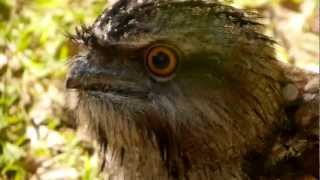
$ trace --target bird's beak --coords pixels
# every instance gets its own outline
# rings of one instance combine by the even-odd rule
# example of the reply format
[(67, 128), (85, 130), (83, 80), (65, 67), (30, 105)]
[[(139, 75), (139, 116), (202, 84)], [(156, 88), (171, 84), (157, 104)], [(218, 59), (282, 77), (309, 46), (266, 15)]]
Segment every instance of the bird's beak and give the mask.
[(95, 91), (113, 93), (119, 95), (131, 95), (140, 96), (147, 93), (149, 88), (148, 83), (146, 83), (146, 79), (136, 77), (140, 77), (130, 71), (124, 67), (116, 67), (110, 68), (100, 67), (89, 65), (84, 57), (80, 57), (80, 59), (78, 59), (70, 66), (70, 70), (65, 83), (65, 87), (68, 89), (75, 89), (89, 91)]
[(77, 59), (71, 64), (70, 65), (69, 74), (68, 72), (67, 78), (65, 82), (65, 87), (68, 89), (80, 89), (82, 85), (81, 86), (81, 81), (86, 73), (85, 66), (84, 68), (85, 60), (83, 59)]
[(68, 76), (65, 82), (65, 87), (68, 89), (80, 89), (84, 88), (83, 84), (81, 82), (81, 77), (79, 76)]
[[(65, 87), (68, 89), (77, 89), (81, 88), (81, 74), (80, 72), (75, 70), (75, 67), (73, 67), (72, 69), (71, 67), (69, 74), (68, 73), (67, 78), (65, 82)], [(82, 73), (84, 73), (83, 70)]]
[(98, 69), (100, 68), (90, 66), (87, 62), (85, 58), (86, 57), (80, 57), (80, 59), (78, 59), (70, 66), (70, 70), (65, 83), (65, 87), (68, 89), (88, 89), (97, 88), (101, 85), (108, 86), (112, 79), (115, 74), (111, 69)]

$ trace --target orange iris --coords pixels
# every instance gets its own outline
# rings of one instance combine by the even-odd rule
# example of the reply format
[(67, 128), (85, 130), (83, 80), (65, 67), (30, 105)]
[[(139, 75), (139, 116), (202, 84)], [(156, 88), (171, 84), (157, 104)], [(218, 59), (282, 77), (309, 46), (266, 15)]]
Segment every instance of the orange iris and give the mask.
[(148, 69), (154, 76), (165, 77), (171, 76), (175, 71), (177, 67), (178, 63), (178, 58), (176, 53), (169, 47), (161, 45), (150, 47), (146, 54), (145, 59), (145, 63)]

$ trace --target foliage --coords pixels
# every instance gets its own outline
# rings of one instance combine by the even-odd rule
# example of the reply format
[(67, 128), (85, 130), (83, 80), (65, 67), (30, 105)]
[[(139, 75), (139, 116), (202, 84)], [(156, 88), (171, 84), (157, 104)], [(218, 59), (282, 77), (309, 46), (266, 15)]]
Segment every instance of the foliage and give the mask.
[[(105, 0), (0, 0), (0, 179), (54, 179), (61, 176), (68, 179), (93, 179), (98, 178), (97, 155), (93, 152), (91, 144), (86, 142), (85, 137), (77, 136), (74, 130), (67, 125), (69, 119), (63, 107), (65, 103), (63, 83), (66, 69), (66, 60), (73, 54), (74, 48), (66, 36), (67, 32), (72, 32), (76, 25), (91, 23), (105, 6)], [(299, 32), (306, 41), (296, 43), (304, 45), (312, 55), (298, 56), (292, 53), (295, 42), (289, 41), (290, 48), (278, 48), (279, 59), (287, 60), (303, 58), (296, 63), (297, 65), (311, 67), (310, 69), (318, 69), (319, 48), (314, 47), (315, 43), (319, 44), (318, 38), (315, 34), (319, 32), (314, 19), (318, 17), (317, 11), (319, 4), (312, 3), (314, 10), (311, 15), (301, 16), (306, 12), (292, 8), (289, 12), (294, 11), (296, 16), (304, 18)], [(236, 6), (251, 8), (257, 7), (265, 14), (272, 10), (276, 11), (278, 7), (300, 7), (311, 0), (260, 0), (256, 1), (248, 0), (225, 0)], [(269, 23), (268, 33), (278, 39), (282, 39), (282, 36), (275, 36), (279, 26), (277, 19), (273, 20), (269, 18)], [(280, 14), (285, 14), (280, 8)], [(297, 17), (292, 15), (288, 19)]]
[[(39, 172), (40, 167), (44, 168), (43, 173), (58, 166), (63, 167), (73, 167), (83, 179), (93, 179), (96, 175), (96, 162), (90, 165), (92, 153), (81, 146), (80, 140), (76, 138), (74, 132), (62, 125), (61, 120), (64, 115), (61, 108), (64, 102), (63, 92), (63, 81), (65, 74), (65, 63), (70, 53), (70, 43), (64, 34), (71, 32), (77, 25), (93, 21), (105, 6), (105, 2), (92, 0), (88, 1), (76, 0), (36, 0), (28, 1), (18, 0), (14, 1), (8, 0), (0, 0), (0, 79), (0, 177), (12, 179), (22, 179), (31, 178), (34, 173)], [(42, 165), (51, 161), (52, 165), (45, 168)], [(90, 10), (86, 9), (90, 5)]]

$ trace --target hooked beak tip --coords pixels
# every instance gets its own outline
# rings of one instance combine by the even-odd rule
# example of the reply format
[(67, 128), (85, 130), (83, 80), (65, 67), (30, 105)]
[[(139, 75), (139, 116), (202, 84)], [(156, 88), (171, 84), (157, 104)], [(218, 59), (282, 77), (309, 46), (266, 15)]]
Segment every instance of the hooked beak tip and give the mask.
[(65, 87), (68, 89), (76, 89), (80, 87), (80, 84), (78, 80), (74, 78), (70, 77), (69, 76), (65, 82)]

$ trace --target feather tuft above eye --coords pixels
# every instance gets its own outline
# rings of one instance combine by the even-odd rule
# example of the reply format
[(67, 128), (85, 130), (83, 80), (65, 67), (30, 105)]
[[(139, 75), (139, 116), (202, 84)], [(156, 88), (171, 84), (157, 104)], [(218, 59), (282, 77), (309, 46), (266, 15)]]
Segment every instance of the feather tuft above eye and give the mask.
[(83, 45), (88, 46), (93, 39), (95, 39), (92, 30), (92, 26), (82, 25), (80, 26), (75, 28), (75, 32), (74, 34), (70, 33), (67, 34), (67, 37), (73, 41), (74, 43)]

